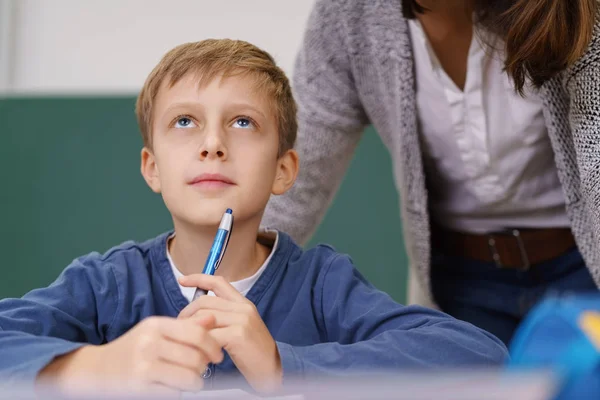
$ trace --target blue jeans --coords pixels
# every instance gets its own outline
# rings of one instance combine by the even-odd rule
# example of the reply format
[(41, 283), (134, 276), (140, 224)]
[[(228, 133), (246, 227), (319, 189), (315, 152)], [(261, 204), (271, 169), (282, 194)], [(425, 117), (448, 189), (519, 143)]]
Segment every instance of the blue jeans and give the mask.
[(442, 254), (434, 250), (432, 254), (432, 266), (431, 273), (433, 297), (442, 310), (456, 318), (469, 322), (493, 334), (508, 345), (518, 324), (533, 306), (546, 296), (598, 290), (577, 248), (573, 248), (557, 258), (533, 266), (527, 271), (511, 269), (501, 269), (491, 263)]

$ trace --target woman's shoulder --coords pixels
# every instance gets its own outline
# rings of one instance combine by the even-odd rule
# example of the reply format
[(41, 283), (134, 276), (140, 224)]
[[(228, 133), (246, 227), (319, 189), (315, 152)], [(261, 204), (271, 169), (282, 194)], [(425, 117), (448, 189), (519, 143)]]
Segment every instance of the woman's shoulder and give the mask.
[[(325, 40), (333, 41), (332, 45), (354, 57), (362, 55), (366, 59), (372, 59), (374, 55), (384, 52), (388, 53), (398, 48), (404, 49), (410, 44), (407, 20), (403, 16), (401, 2), (397, 0), (316, 0), (308, 25), (309, 38), (321, 38), (317, 42)], [(315, 42), (311, 45), (320, 45)]]
[(337, 22), (343, 22), (344, 27), (351, 30), (355, 30), (361, 27), (367, 27), (371, 29), (378, 26), (385, 25), (393, 19), (404, 19), (402, 12), (401, 2), (397, 0), (316, 0), (313, 11), (315, 15), (323, 19), (335, 20)]

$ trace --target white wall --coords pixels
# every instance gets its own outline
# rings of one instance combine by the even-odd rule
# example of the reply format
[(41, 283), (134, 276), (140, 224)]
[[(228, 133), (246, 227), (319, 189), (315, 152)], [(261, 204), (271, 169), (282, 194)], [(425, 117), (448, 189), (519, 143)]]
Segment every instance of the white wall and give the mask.
[(166, 51), (179, 44), (211, 37), (218, 38), (226, 37), (246, 40), (270, 52), (285, 71), (291, 73), (296, 52), (299, 46), (306, 21), (314, 0), (51, 0), (0, 0), (5, 6), (10, 3), (15, 9), (11, 31), (0, 43), (11, 49), (9, 58), (0, 66), (11, 71), (3, 86), (7, 93), (65, 94), (70, 93), (102, 94), (135, 93), (141, 86), (146, 76)]

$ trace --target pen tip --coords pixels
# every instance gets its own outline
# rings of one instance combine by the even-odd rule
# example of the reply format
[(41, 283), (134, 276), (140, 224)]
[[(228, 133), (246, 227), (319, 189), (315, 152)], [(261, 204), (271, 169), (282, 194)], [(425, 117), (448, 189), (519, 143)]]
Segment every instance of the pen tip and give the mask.
[(232, 214), (232, 209), (228, 208), (226, 211), (227, 214)]

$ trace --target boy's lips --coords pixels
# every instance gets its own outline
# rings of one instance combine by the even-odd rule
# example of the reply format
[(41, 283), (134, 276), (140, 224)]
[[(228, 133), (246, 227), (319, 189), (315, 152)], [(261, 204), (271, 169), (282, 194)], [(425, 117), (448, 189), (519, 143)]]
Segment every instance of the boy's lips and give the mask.
[(194, 186), (196, 186), (216, 188), (228, 186), (236, 184), (232, 180), (225, 176), (220, 174), (212, 174), (204, 173), (193, 178), (193, 179), (187, 183)]

